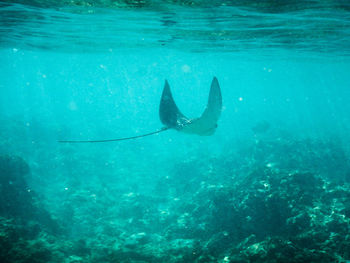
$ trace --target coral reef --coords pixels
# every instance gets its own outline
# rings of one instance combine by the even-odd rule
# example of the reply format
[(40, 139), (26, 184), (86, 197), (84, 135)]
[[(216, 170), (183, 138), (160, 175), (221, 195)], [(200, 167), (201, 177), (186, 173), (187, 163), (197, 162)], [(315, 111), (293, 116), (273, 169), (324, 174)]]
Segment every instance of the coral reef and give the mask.
[(57, 234), (61, 232), (59, 225), (41, 205), (38, 196), (27, 186), (26, 177), (30, 171), (26, 162), (21, 158), (17, 156), (0, 156), (0, 243), (0, 262), (48, 262), (52, 254), (50, 246), (44, 246), (42, 240), (49, 234)]
[[(2, 203), (0, 222), (0, 262), (205, 262), (345, 262), (350, 259), (350, 207), (349, 162), (345, 151), (335, 142), (294, 139), (287, 137), (276, 140), (265, 140), (255, 141), (239, 149), (227, 151), (221, 156), (209, 156), (178, 162), (169, 169), (167, 176), (157, 176), (153, 191), (141, 192), (132, 186), (136, 183), (131, 181), (129, 186), (116, 183), (103, 184), (96, 178), (90, 178), (93, 182), (86, 183), (73, 181), (58, 195), (46, 193), (55, 205), (51, 207), (49, 216), (46, 210), (37, 208), (41, 198), (29, 191), (25, 176), (30, 170), (21, 158), (5, 156), (0, 158), (1, 183)], [(61, 227), (52, 232), (53, 222)], [(43, 218), (52, 218), (46, 222)]]
[(29, 168), (27, 164), (19, 157), (13, 156), (0, 156), (0, 186), (1, 198), (0, 215), (5, 216), (27, 216), (31, 213), (32, 209), (32, 194), (29, 189), (26, 182), (25, 177), (29, 172)]

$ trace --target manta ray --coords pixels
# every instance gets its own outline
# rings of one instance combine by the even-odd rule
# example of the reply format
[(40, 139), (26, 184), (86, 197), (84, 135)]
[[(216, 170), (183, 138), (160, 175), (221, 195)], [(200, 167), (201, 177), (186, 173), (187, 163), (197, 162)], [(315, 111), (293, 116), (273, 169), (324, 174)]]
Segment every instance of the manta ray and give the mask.
[(197, 118), (188, 118), (179, 110), (173, 98), (168, 81), (166, 79), (162, 94), (159, 107), (159, 116), (161, 121), (164, 126), (160, 129), (153, 132), (135, 136), (122, 138), (101, 140), (94, 140), (58, 141), (62, 143), (84, 143), (107, 142), (129, 140), (152, 135), (171, 129), (178, 130), (176, 131), (192, 134), (196, 134), (202, 136), (208, 136), (213, 135), (217, 127), (217, 123), (221, 114), (222, 108), (222, 97), (219, 83), (216, 77), (214, 77), (211, 84), (207, 106), (201, 116)]

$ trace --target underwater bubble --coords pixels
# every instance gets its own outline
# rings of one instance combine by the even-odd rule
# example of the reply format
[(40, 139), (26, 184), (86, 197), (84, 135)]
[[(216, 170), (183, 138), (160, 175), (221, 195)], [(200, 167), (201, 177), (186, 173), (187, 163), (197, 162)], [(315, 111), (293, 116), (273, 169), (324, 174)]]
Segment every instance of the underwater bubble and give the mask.
[(268, 72), (269, 73), (273, 71), (271, 70), (273, 69), (264, 67), (263, 70)]
[(71, 101), (68, 106), (68, 108), (72, 111), (76, 111), (77, 110), (77, 106), (75, 102), (73, 101)]
[(184, 73), (188, 73), (191, 72), (191, 67), (188, 65), (186, 64), (181, 67), (181, 68)]

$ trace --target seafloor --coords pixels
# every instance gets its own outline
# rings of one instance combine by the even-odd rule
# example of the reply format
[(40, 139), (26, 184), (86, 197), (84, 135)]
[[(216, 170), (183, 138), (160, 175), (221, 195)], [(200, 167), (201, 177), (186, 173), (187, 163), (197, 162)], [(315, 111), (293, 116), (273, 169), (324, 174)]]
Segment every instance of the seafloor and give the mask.
[[(322, 139), (298, 138), (282, 132), (276, 137), (255, 137), (250, 140), (232, 143), (224, 153), (213, 156), (194, 155), (192, 159), (175, 162), (168, 175), (157, 178), (152, 191), (141, 191), (140, 186), (126, 188), (118, 183), (97, 181), (87, 183), (78, 179), (71, 180), (70, 189), (62, 190), (58, 196), (53, 183), (46, 185), (46, 195), (28, 185), (34, 171), (44, 174), (40, 169), (41, 163), (26, 162), (21, 154), (5, 154), (9, 146), (20, 142), (1, 139), (0, 190), (1, 195), (0, 218), (0, 262), (31, 262), (68, 262), (247, 262), (347, 262), (350, 258), (350, 162), (342, 143), (334, 138)], [(38, 145), (31, 154), (44, 155), (46, 145)], [(84, 169), (72, 168), (73, 173), (84, 173)], [(47, 173), (53, 174), (56, 167), (46, 168)], [(42, 188), (50, 181), (42, 179)]]

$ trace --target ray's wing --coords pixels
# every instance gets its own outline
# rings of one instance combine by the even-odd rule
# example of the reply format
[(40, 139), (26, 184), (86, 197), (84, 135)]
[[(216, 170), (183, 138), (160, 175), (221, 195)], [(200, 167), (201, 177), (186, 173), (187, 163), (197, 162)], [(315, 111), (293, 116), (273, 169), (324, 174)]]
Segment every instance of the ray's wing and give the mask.
[(208, 102), (206, 108), (200, 118), (194, 119), (190, 121), (192, 122), (181, 130), (187, 133), (192, 133), (204, 136), (208, 136), (214, 133), (217, 126), (217, 122), (221, 114), (222, 108), (222, 97), (220, 87), (218, 81), (215, 76), (212, 81), (209, 96)]
[(167, 127), (172, 128), (179, 130), (181, 130), (185, 124), (191, 121), (183, 115), (178, 108), (175, 103), (167, 80), (166, 79), (161, 99), (159, 109), (159, 114), (161, 122)]
[(216, 125), (219, 118), (221, 114), (222, 108), (222, 97), (220, 87), (218, 81), (216, 77), (214, 77), (212, 81), (209, 96), (208, 102), (205, 110), (201, 116), (200, 119), (207, 123), (208, 123), (209, 126)]

